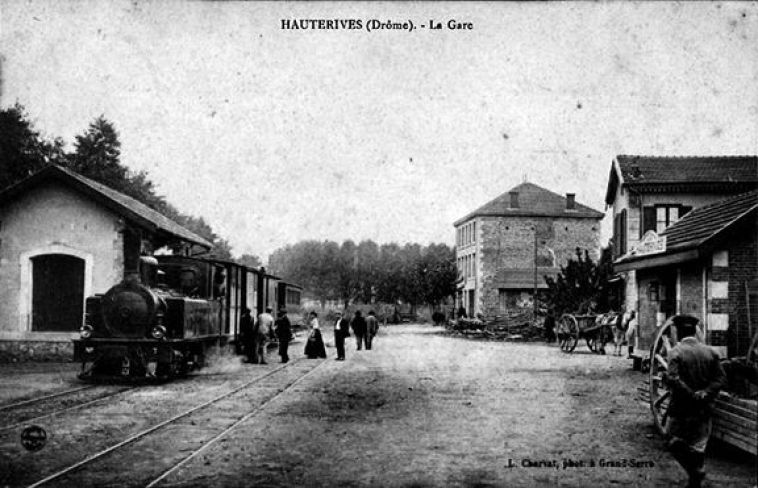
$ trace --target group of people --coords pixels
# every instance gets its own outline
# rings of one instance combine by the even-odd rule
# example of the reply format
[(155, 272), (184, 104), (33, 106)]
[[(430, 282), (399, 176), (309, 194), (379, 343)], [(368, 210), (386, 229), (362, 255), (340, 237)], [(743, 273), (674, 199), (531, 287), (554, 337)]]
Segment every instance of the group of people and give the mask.
[(240, 332), (243, 351), (247, 358), (247, 362), (255, 364), (266, 364), (266, 346), (270, 339), (277, 338), (279, 346), (279, 353), (282, 364), (289, 361), (288, 351), (289, 343), (292, 338), (291, 324), (287, 315), (286, 309), (279, 310), (276, 321), (272, 314), (272, 308), (268, 307), (254, 321), (251, 315), (251, 310), (246, 308), (241, 318), (240, 327)]
[[(365, 350), (371, 350), (374, 337), (378, 330), (378, 321), (373, 310), (369, 312), (367, 317), (363, 318), (361, 310), (356, 310), (351, 321), (343, 317), (342, 312), (337, 311), (334, 323), (334, 335), (337, 352), (336, 360), (345, 361), (345, 339), (350, 336), (350, 329), (352, 329), (356, 339), (357, 350), (362, 350), (365, 345)], [(320, 358), (326, 358), (326, 352), (318, 320), (318, 314), (314, 310), (310, 314), (308, 338), (306, 342), (305, 354), (309, 359)]]
[[(246, 362), (256, 364), (266, 364), (266, 347), (270, 339), (278, 338), (279, 352), (282, 364), (289, 361), (288, 348), (293, 336), (290, 322), (285, 309), (280, 310), (276, 321), (272, 314), (272, 308), (268, 307), (254, 321), (249, 308), (245, 309), (241, 318), (240, 333), (243, 352), (247, 358)], [(350, 336), (351, 328), (356, 339), (357, 350), (362, 350), (365, 345), (365, 350), (371, 350), (374, 338), (378, 330), (378, 321), (374, 311), (370, 311), (367, 317), (364, 317), (359, 309), (349, 321), (338, 310), (334, 324), (334, 334), (337, 353), (337, 360), (345, 360), (345, 339)], [(320, 358), (326, 358), (326, 351), (319, 324), (317, 312), (313, 311), (309, 316), (309, 329), (305, 349), (305, 356), (311, 359)]]

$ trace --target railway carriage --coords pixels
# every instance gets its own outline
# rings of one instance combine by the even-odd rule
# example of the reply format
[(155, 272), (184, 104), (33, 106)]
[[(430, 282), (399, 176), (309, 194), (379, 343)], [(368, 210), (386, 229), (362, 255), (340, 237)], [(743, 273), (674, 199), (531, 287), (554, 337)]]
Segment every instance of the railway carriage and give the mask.
[(82, 364), (80, 379), (102, 377), (151, 378), (173, 378), (203, 366), (210, 350), (216, 347), (239, 347), (240, 321), (245, 308), (250, 308), (253, 318), (267, 307), (274, 309), (299, 306), (300, 288), (260, 269), (249, 268), (230, 261), (172, 255), (140, 258), (139, 271), (131, 274), (104, 294), (87, 297), (85, 320), (80, 332), (80, 339), (74, 340), (74, 359)]

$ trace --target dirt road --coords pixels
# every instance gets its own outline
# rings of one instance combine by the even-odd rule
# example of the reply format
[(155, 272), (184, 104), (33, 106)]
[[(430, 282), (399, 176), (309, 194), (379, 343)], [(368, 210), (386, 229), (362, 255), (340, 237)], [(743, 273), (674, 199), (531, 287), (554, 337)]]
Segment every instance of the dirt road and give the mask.
[[(427, 326), (405, 325), (383, 329), (372, 351), (355, 351), (355, 343), (349, 341), (347, 362), (334, 362), (335, 348), (327, 348), (330, 359), (302, 361), (267, 378), (267, 383), (225, 404), (223, 417), (211, 414), (172, 429), (169, 435), (150, 435), (131, 451), (142, 455), (137, 463), (116, 454), (99, 468), (77, 472), (75, 478), (58, 479), (51, 485), (106, 486), (145, 486), (156, 463), (198, 447), (201, 434), (209, 438), (214, 431), (260, 405), (264, 407), (181, 468), (167, 476), (158, 486), (395, 486), (683, 486), (684, 476), (652, 429), (648, 410), (633, 396), (641, 374), (630, 371), (628, 361), (608, 356), (596, 356), (580, 349), (569, 355), (546, 345), (471, 341), (442, 335), (440, 330)], [(237, 365), (228, 369), (218, 368), (208, 376), (127, 392), (99, 407), (67, 413), (44, 425), (54, 433), (49, 446), (35, 453), (24, 453), (13, 438), (2, 438), (0, 460), (17, 474), (4, 482), (23, 485), (40, 478), (33, 471), (54, 472), (53, 465), (68, 455), (72, 462), (87, 455), (86, 451), (118, 442), (133, 432), (155, 423), (275, 366)], [(707, 464), (710, 486), (752, 487), (755, 483), (755, 463), (721, 447), (711, 450)], [(14, 385), (13, 374), (0, 379), (0, 399), (10, 402), (8, 385)], [(301, 343), (291, 346), (294, 360), (303, 355)], [(34, 370), (42, 385), (55, 384), (59, 379), (45, 381), (44, 373)]]
[[(629, 371), (630, 362), (608, 356), (598, 356), (580, 351), (570, 355), (541, 344), (476, 342), (439, 335), (439, 329), (422, 326), (397, 326), (377, 338), (374, 350), (357, 352), (351, 342), (346, 362), (329, 361), (293, 393), (281, 397), (260, 417), (232, 433), (227, 441), (167, 481), (172, 485), (273, 486), (674, 486), (685, 477), (652, 429), (648, 410), (633, 397), (640, 374)], [(752, 487), (755, 482), (755, 468), (748, 462), (729, 462), (732, 453), (708, 459), (712, 486)]]

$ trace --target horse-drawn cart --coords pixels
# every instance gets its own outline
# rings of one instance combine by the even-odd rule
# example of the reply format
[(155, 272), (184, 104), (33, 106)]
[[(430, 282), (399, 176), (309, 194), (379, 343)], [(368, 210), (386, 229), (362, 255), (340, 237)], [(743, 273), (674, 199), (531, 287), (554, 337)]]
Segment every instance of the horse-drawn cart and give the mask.
[(564, 314), (560, 319), (556, 328), (556, 334), (560, 347), (563, 352), (569, 353), (573, 352), (576, 347), (579, 340), (584, 338), (590, 351), (597, 354), (605, 354), (605, 345), (613, 340), (613, 334), (612, 325), (616, 321), (617, 315), (614, 311), (601, 315), (590, 314), (584, 315)]

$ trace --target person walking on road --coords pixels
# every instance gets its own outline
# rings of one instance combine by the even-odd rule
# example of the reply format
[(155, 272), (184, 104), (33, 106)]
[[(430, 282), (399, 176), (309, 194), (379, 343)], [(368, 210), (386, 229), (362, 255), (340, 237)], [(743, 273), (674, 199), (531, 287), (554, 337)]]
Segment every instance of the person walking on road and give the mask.
[(279, 316), (276, 322), (276, 326), (275, 330), (279, 345), (279, 354), (281, 358), (281, 363), (286, 363), (289, 361), (288, 350), (289, 343), (292, 339), (291, 326), (286, 309), (281, 309), (279, 312)]
[(351, 321), (351, 326), (355, 335), (356, 339), (357, 350), (362, 350), (363, 345), (366, 339), (366, 335), (367, 327), (366, 320), (362, 316), (360, 310), (356, 310), (353, 318)]
[(240, 340), (242, 347), (242, 351), (246, 358), (246, 362), (251, 363), (253, 362), (254, 349), (255, 345), (254, 330), (254, 324), (251, 315), (251, 310), (246, 307), (240, 320)]
[(309, 327), (310, 329), (305, 348), (305, 354), (309, 359), (322, 358), (326, 358), (326, 353), (318, 321), (316, 312), (312, 311), (310, 314), (310, 318)]
[(712, 405), (721, 389), (726, 385), (727, 379), (718, 355), (714, 350), (703, 344), (696, 337), (697, 322), (691, 317), (676, 316), (672, 320), (681, 341), (671, 350), (667, 373), (662, 378), (672, 392), (668, 413), (669, 421), (667, 426), (668, 446), (673, 456), (686, 471), (689, 479), (687, 487), (692, 488), (700, 487), (705, 475), (704, 464), (706, 446), (711, 433), (711, 423)]
[(367, 329), (366, 334), (366, 349), (371, 351), (372, 347), (373, 339), (376, 334), (378, 330), (378, 321), (373, 310), (370, 310), (365, 320)]
[(349, 336), (349, 324), (347, 319), (343, 318), (341, 312), (337, 311), (336, 314), (336, 318), (334, 326), (335, 345), (337, 350), (337, 356), (336, 360), (345, 361), (345, 338)]
[(253, 362), (260, 364), (267, 364), (265, 359), (266, 347), (271, 330), (275, 320), (271, 314), (272, 310), (270, 307), (266, 307), (265, 312), (259, 315), (254, 330), (254, 349)]

